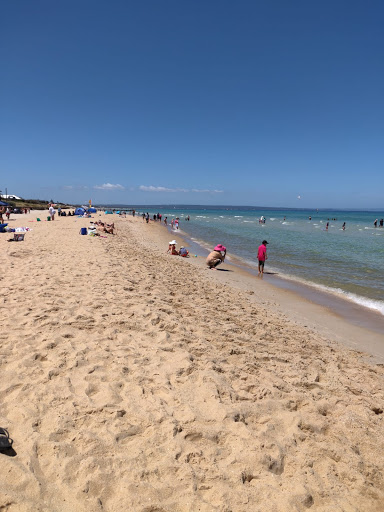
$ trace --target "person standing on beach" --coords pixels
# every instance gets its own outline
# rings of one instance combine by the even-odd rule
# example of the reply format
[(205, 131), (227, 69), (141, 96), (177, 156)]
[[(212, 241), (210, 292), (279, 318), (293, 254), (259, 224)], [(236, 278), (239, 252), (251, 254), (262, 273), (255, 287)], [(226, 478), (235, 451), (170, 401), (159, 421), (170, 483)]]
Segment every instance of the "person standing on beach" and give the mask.
[(342, 230), (345, 230), (346, 224), (346, 222), (344, 222), (342, 226)]
[(377, 228), (378, 219), (377, 218), (374, 222), (374, 227)]
[(384, 223), (384, 219), (381, 219), (380, 222), (379, 226), (382, 227), (383, 227)]
[(265, 262), (268, 258), (267, 255), (267, 247), (265, 246), (269, 243), (265, 240), (264, 239), (262, 243), (258, 248), (258, 277), (260, 276), (262, 277), (264, 272), (264, 268)]
[(51, 220), (54, 221), (55, 211), (55, 210), (52, 204), (51, 204), (49, 208), (49, 212), (51, 217)]

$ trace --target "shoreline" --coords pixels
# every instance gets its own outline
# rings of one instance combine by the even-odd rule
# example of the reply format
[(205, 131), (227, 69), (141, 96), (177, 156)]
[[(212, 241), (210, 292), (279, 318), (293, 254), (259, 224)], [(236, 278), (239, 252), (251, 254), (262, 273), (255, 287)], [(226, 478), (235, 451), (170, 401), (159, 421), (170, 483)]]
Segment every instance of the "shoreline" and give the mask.
[[(1, 396), (0, 427), (7, 428), (14, 442), (12, 454), (0, 453), (5, 480), (0, 491), (0, 505), (14, 512), (131, 511), (204, 512), (271, 510), (282, 512), (344, 510), (378, 512), (384, 499), (383, 475), (384, 461), (376, 455), (384, 450), (383, 434), (384, 366), (362, 351), (361, 340), (353, 351), (341, 344), (358, 332), (371, 336), (367, 329), (352, 328), (327, 310), (255, 278), (233, 266), (224, 264), (223, 271), (208, 271), (203, 257), (185, 259), (166, 254), (170, 233), (158, 225), (131, 218), (114, 218), (118, 234), (103, 237), (79, 236), (80, 228), (88, 226), (91, 219), (61, 218), (52, 222), (33, 222), (33, 215), (15, 221), (33, 228), (22, 242), (8, 243), (9, 234), (0, 235), (0, 246), (7, 271), (1, 274), (0, 321), (0, 392)], [(98, 214), (94, 217), (109, 221), (112, 217)]]
[[(334, 335), (341, 343), (350, 348), (367, 352), (375, 361), (384, 362), (384, 317), (379, 313), (341, 297), (310, 287), (286, 280), (282, 277), (268, 276), (260, 280), (255, 272), (241, 260), (229, 254), (230, 259), (218, 268), (218, 272), (222, 273), (222, 268), (226, 265), (236, 269), (239, 277), (228, 276), (228, 284), (238, 286), (238, 281), (242, 289), (249, 287), (251, 291), (253, 285), (262, 287), (263, 293), (277, 304), (279, 303), (282, 313), (289, 311), (290, 317), (304, 326), (309, 326), (328, 337)], [(203, 253), (206, 249), (189, 238), (188, 233), (182, 230), (178, 232), (159, 224), (157, 225), (169, 234), (163, 238), (165, 244), (167, 236), (179, 240), (179, 248), (181, 243), (188, 247), (190, 243), (197, 245), (201, 250), (197, 251), (199, 264), (205, 268), (205, 257)], [(296, 313), (292, 303), (300, 311), (300, 315)], [(195, 264), (196, 258), (191, 257), (189, 261)]]
[[(340, 290), (314, 282), (308, 281), (292, 275), (285, 275), (279, 272), (275, 272), (272, 264), (272, 270), (268, 271), (269, 264), (265, 273), (272, 284), (282, 289), (290, 290), (307, 299), (320, 305), (327, 307), (327, 302), (330, 302), (332, 306), (340, 316), (357, 325), (369, 328), (373, 328), (376, 332), (384, 334), (384, 314), (377, 307), (378, 300)], [(257, 264), (248, 262), (238, 255), (230, 253), (227, 262), (241, 268), (254, 276), (257, 275)], [(191, 238), (190, 234), (181, 229), (180, 234), (184, 239), (188, 243), (198, 247), (197, 251), (201, 256), (206, 250), (208, 255), (210, 250), (205, 247), (206, 242), (200, 243)], [(363, 302), (370, 302), (375, 303), (375, 307), (371, 307)], [(365, 318), (368, 314), (369, 320)]]
[[(281, 279), (281, 287), (285, 288), (290, 287), (300, 293), (304, 293), (307, 297), (310, 293), (308, 288), (313, 289), (310, 299), (315, 301), (318, 293), (322, 304), (325, 302), (324, 297), (336, 297), (344, 301), (340, 308), (340, 314), (345, 315), (346, 309), (348, 304), (358, 304), (362, 309), (362, 311), (371, 311), (376, 312), (384, 318), (384, 303), (383, 296), (379, 291), (382, 287), (377, 288), (368, 284), (366, 288), (359, 287), (363, 282), (358, 280), (353, 285), (352, 281), (345, 282), (337, 278), (338, 274), (336, 267), (333, 269), (329, 268), (328, 277), (320, 278), (318, 274), (311, 275), (297, 274), (293, 271), (287, 259), (286, 261), (288, 266), (285, 266), (284, 259), (276, 259), (277, 267), (274, 266), (275, 258), (272, 258), (272, 263), (268, 266), (268, 270), (275, 275), (270, 275), (271, 279)], [(183, 212), (177, 212), (182, 221), (182, 228), (186, 230), (186, 235), (188, 241), (193, 240), (204, 249), (208, 249), (207, 240), (213, 243), (216, 242), (209, 235), (209, 231), (198, 229), (194, 227), (195, 221), (191, 225), (187, 222), (183, 222), (183, 218), (189, 210), (186, 207)], [(250, 270), (257, 268), (257, 261), (252, 261), (254, 256), (252, 253), (247, 254), (238, 247), (239, 254), (235, 256), (236, 261), (242, 266)], [(200, 217), (204, 217), (205, 210), (192, 212), (193, 216), (192, 220), (195, 220), (194, 216)], [(227, 246), (231, 249), (230, 240), (224, 236), (219, 238), (225, 241)], [(306, 219), (296, 219), (294, 223), (303, 221), (305, 225), (311, 223)], [(352, 321), (358, 311), (354, 307), (350, 317)], [(383, 332), (383, 324), (379, 325), (374, 328), (379, 331)], [(240, 211), (238, 216), (246, 216), (248, 213)], [(376, 283), (382, 282), (378, 273)], [(364, 319), (362, 314), (359, 323), (364, 324)], [(333, 306), (337, 307), (337, 303), (332, 298)], [(236, 249), (232, 246), (231, 259), (233, 253)], [(278, 221), (277, 217), (269, 219), (272, 220)], [(316, 230), (312, 228), (313, 234), (316, 235)], [(169, 208), (162, 211), (167, 211), (170, 217)], [(279, 223), (275, 223), (271, 223), (271, 227)], [(373, 323), (375, 318), (370, 316)], [(246, 220), (243, 222), (251, 222), (251, 220)], [(332, 279), (332, 273), (336, 279)], [(334, 240), (333, 232), (331, 239)], [(196, 238), (196, 233), (200, 233), (197, 237)], [(260, 232), (258, 236), (263, 236)], [(256, 222), (255, 218), (252, 222)], [(366, 214), (370, 212), (363, 212)], [(353, 268), (351, 272), (353, 275)]]

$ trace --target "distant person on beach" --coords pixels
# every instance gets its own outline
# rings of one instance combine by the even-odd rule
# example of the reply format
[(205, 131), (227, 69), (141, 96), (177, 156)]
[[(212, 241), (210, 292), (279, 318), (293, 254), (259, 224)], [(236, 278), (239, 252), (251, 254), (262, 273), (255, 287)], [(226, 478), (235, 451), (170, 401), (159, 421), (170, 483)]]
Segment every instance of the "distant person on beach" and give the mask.
[(342, 226), (342, 230), (345, 230), (346, 224), (346, 222), (344, 222)]
[(168, 253), (169, 251), (171, 255), (179, 255), (179, 253), (176, 248), (176, 244), (177, 244), (176, 240), (171, 240), (173, 241), (169, 242), (168, 250), (166, 252)]
[(104, 228), (104, 232), (111, 234), (115, 234), (114, 232), (116, 228), (115, 227), (114, 223), (110, 224), (105, 224)]
[(149, 222), (149, 214), (147, 211), (145, 218), (147, 225)]
[(10, 209), (11, 208), (7, 207), (5, 214), (7, 218), (8, 221), (10, 217)]
[(226, 247), (221, 244), (218, 244), (214, 249), (208, 256), (206, 260), (207, 266), (212, 270), (216, 270), (217, 266), (224, 262), (226, 254)]
[(329, 222), (327, 222), (326, 225), (326, 231), (328, 231), (329, 226)]
[(377, 218), (374, 222), (374, 226), (376, 229), (378, 221), (378, 220)]
[(0, 223), (3, 223), (3, 215), (5, 212), (5, 207), (1, 206), (0, 207)]
[(54, 207), (51, 205), (49, 208), (49, 213), (52, 221), (54, 221), (54, 217), (56, 212), (55, 211)]
[(265, 261), (268, 259), (267, 254), (267, 249), (266, 245), (269, 243), (265, 240), (264, 239), (262, 243), (258, 248), (258, 276), (263, 276), (264, 270)]
[(384, 219), (381, 219), (380, 222), (380, 227), (383, 227), (384, 223)]
[(189, 251), (184, 247), (180, 247), (179, 255), (183, 257), (189, 257)]
[(167, 225), (167, 217), (165, 217), (164, 220), (164, 225)]

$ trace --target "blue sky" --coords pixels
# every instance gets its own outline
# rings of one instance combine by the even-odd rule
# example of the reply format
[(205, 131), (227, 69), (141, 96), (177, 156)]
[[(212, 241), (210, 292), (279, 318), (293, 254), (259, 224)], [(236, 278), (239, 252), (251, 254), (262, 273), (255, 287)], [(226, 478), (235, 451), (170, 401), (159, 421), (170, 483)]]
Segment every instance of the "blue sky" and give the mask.
[(383, 166), (384, 162), (384, 5), (382, 1), (277, 1), (153, 0), (133, 1), (65, 0), (15, 0), (3, 3), (0, 28), (0, 190), (26, 197), (82, 203), (92, 199), (94, 203), (263, 205), (267, 206), (377, 208), (384, 206)]

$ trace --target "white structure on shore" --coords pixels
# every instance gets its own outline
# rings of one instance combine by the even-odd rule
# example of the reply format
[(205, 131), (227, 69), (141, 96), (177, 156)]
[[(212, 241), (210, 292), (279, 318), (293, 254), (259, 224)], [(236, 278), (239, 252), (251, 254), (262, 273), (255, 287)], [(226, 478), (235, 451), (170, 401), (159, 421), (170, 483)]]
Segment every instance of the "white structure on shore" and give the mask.
[(6, 195), (8, 194), (1, 194), (1, 198), (4, 199), (18, 199), (18, 200), (22, 199), (22, 198), (15, 195), (10, 194)]

